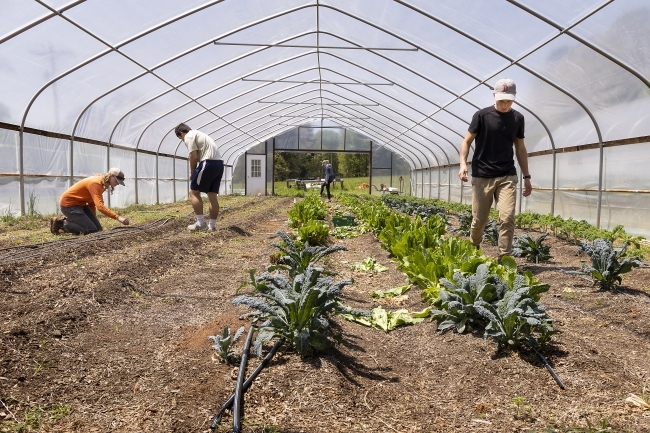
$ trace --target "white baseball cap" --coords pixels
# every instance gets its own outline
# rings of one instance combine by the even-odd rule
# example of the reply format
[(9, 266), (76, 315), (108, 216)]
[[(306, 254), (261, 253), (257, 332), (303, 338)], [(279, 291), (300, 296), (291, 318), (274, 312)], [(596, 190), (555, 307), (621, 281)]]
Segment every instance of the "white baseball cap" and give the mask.
[(510, 100), (514, 101), (516, 94), (516, 85), (513, 80), (508, 78), (498, 80), (495, 84), (493, 93), (496, 101), (503, 100)]

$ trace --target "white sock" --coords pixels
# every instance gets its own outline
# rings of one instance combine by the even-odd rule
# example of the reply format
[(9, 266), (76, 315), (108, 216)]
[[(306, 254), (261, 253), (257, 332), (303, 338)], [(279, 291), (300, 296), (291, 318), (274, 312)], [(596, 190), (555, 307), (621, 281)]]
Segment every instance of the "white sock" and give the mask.
[(197, 221), (199, 225), (204, 226), (205, 224), (205, 222), (204, 215), (200, 214), (202, 215), (196, 215)]
[(212, 228), (216, 228), (216, 219), (210, 219), (209, 222), (209, 227)]

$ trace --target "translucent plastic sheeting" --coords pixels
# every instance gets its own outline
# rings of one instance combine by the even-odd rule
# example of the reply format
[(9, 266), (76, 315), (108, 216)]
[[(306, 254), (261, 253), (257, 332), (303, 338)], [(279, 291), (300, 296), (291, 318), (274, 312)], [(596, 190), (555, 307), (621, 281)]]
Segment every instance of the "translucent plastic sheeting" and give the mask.
[[(75, 27), (71, 26), (59, 17), (54, 17), (0, 44), (0, 64), (8, 65), (0, 69), (0, 92), (3, 96), (0, 108), (0, 121), (16, 124), (20, 124), (26, 109), (31, 99), (48, 81), (106, 48)], [(52, 110), (61, 110), (59, 105), (51, 107)], [(64, 104), (66, 100), (58, 100), (58, 104)]]
[(239, 157), (234, 165), (234, 169), (232, 171), (232, 177), (231, 194), (245, 194), (245, 156), (243, 155)]
[(173, 171), (174, 165), (174, 159), (167, 157), (162, 157), (158, 156), (158, 179), (174, 179)]
[[(111, 195), (107, 192), (104, 193), (104, 202), (111, 207), (122, 208), (135, 204), (136, 200), (136, 181), (132, 179), (128, 180), (128, 174), (125, 182), (127, 186), (117, 186)], [(141, 194), (140, 190), (138, 193)]]
[(175, 198), (177, 201), (186, 200), (189, 198), (189, 185), (188, 181), (182, 181), (176, 180), (178, 181), (173, 182), (175, 191)]
[[(351, 2), (342, 0), (320, 2), (324, 5), (331, 5), (355, 15), (361, 17), (382, 29), (359, 25), (358, 21), (327, 8), (321, 8), (321, 18), (324, 30), (330, 31), (368, 43), (379, 44), (383, 46), (404, 46), (405, 44), (390, 36), (386, 31), (402, 36), (425, 50), (430, 50), (442, 55), (447, 59), (476, 75), (482, 76), (504, 64), (504, 60), (479, 46), (475, 43), (420, 14), (415, 14), (410, 10), (395, 2), (386, 0), (376, 0), (370, 9), (364, 2)], [(404, 22), (410, 23), (405, 27)]]
[(105, 1), (85, 2), (67, 12), (66, 15), (111, 44), (117, 44), (137, 34), (206, 3), (206, 0), (185, 0), (181, 3), (170, 0), (140, 0), (136, 2), (128, 0), (111, 0)]
[(174, 182), (170, 180), (158, 180), (159, 196), (159, 203), (169, 203), (174, 202)]
[(525, 59), (522, 63), (542, 73), (554, 82), (567, 89), (587, 104), (600, 126), (605, 141), (636, 136), (647, 135), (650, 131), (650, 125), (646, 122), (636, 123), (637, 113), (650, 111), (650, 89), (635, 76), (571, 37), (565, 35), (558, 38)]
[(627, 0), (623, 2), (618, 1), (605, 8), (574, 28), (573, 32), (579, 36), (610, 53), (637, 70), (646, 77), (650, 77), (650, 40), (647, 34), (647, 25), (650, 20), (650, 6), (646, 0)]
[(35, 2), (26, 2), (23, 0), (3, 0), (2, 4), (0, 8), (3, 18), (0, 22), (0, 39), (4, 38), (28, 24), (34, 22), (39, 19), (47, 16), (51, 13), (47, 9)]
[[(81, 112), (79, 123), (75, 132), (76, 136), (94, 139), (105, 142), (109, 141), (115, 127), (121, 118), (156, 95), (166, 91), (171, 92), (170, 88), (158, 79), (150, 75), (144, 75), (122, 85), (107, 89), (104, 96), (92, 102), (85, 111)], [(136, 134), (127, 132), (126, 134)]]
[(16, 216), (20, 215), (21, 208), (20, 203), (20, 177), (13, 177), (7, 176), (5, 177), (0, 177), (0, 215), (5, 216), (11, 215)]
[(23, 146), (23, 161), (25, 174), (48, 175), (69, 175), (69, 151), (70, 141), (61, 139), (25, 133), (23, 136), (24, 141)]
[(53, 177), (49, 178), (25, 178), (25, 180), (26, 214), (30, 215), (41, 214), (49, 214), (57, 212), (60, 208), (59, 203), (60, 196), (68, 187), (68, 178), (58, 177)]
[[(129, 190), (128, 199), (126, 198), (127, 194), (125, 194), (124, 203), (130, 205), (135, 203), (135, 183), (133, 180), (135, 176), (135, 152), (127, 150), (111, 148), (110, 151), (110, 160), (109, 158), (110, 167), (118, 167), (125, 175), (126, 180), (125, 184), (129, 186), (121, 188)], [(102, 170), (103, 174), (108, 170)]]
[(391, 168), (391, 157), (392, 153), (386, 148), (377, 146), (378, 145), (373, 145), (372, 154), (372, 164), (373, 168)]
[(73, 144), (73, 171), (75, 176), (89, 176), (106, 172), (108, 168), (107, 163), (108, 151), (107, 147), (76, 141)]
[(137, 183), (138, 187), (138, 199), (139, 203), (146, 204), (154, 204), (157, 202), (156, 197), (156, 184), (155, 180), (147, 179), (138, 179)]
[[(176, 106), (188, 102), (187, 98), (177, 91), (173, 91), (139, 108), (122, 119), (116, 126), (111, 143), (132, 147), (136, 146), (138, 137), (153, 118), (164, 115), (168, 110), (168, 106)], [(186, 106), (192, 114), (200, 112), (201, 108), (198, 104), (191, 102)], [(155, 150), (157, 149), (145, 148), (145, 150)], [(176, 122), (169, 122), (173, 124)]]
[(34, 102), (29, 111), (26, 121), (26, 125), (32, 127), (60, 133), (71, 134), (79, 114), (94, 100), (103, 94), (106, 90), (124, 82), (141, 72), (140, 68), (117, 53), (110, 53), (58, 80), (46, 87)]
[(138, 174), (138, 179), (155, 179), (157, 174), (156, 163), (156, 156), (149, 154), (138, 153), (137, 162)]
[(0, 128), (0, 155), (3, 155), (0, 159), (0, 172), (5, 174), (14, 173), (19, 174), (19, 157), (18, 153), (19, 149), (18, 135), (18, 131), (9, 130)]
[(180, 180), (185, 180), (189, 179), (189, 164), (187, 160), (174, 159), (175, 179)]

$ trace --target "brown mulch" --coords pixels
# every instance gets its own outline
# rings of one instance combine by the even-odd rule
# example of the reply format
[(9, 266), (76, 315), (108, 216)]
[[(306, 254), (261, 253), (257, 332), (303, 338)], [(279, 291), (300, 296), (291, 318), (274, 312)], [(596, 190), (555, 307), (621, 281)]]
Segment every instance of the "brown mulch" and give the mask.
[[(251, 198), (250, 204), (223, 213), (217, 233), (188, 233), (181, 218), (155, 229), (77, 245), (0, 266), (0, 401), (0, 431), (7, 431), (39, 408), (43, 410), (40, 432), (207, 432), (212, 416), (233, 391), (238, 368), (218, 361), (208, 336), (220, 334), (225, 325), (234, 330), (245, 323), (237, 317), (247, 309), (231, 305), (238, 287), (248, 279), (248, 269), (263, 270), (269, 263), (278, 230), (285, 230), (291, 198)], [(650, 270), (645, 267), (626, 274), (619, 292), (600, 292), (583, 280), (561, 272), (581, 267), (574, 245), (549, 236), (553, 261), (535, 265), (518, 259), (521, 270), (528, 269), (552, 288), (541, 300), (562, 332), (544, 353), (567, 388), (561, 391), (533, 353), (497, 352), (494, 343), (484, 341), (481, 334), (463, 335), (436, 332), (435, 324), (428, 321), (387, 333), (335, 318), (334, 326), (344, 339), (326, 356), (304, 360), (288, 350), (278, 354), (245, 396), (245, 432), (502, 432), (587, 431), (587, 423), (600, 428), (604, 420), (613, 432), (650, 432), (650, 412), (628, 406), (624, 399), (632, 393), (639, 395), (650, 381)], [(368, 295), (373, 291), (403, 285), (407, 280), (370, 233), (352, 240), (330, 240), (348, 246), (348, 251), (336, 253), (325, 264), (339, 273), (337, 279), (355, 278), (344, 290), (346, 304), (354, 307), (420, 310), (426, 307), (415, 287), (398, 300), (375, 300)], [(372, 255), (390, 271), (371, 274), (350, 271), (349, 265)], [(57, 404), (69, 408), (70, 413), (56, 420), (50, 418)], [(233, 430), (229, 413), (218, 431)], [(495, 247), (485, 247), (486, 254), (495, 254)], [(252, 357), (249, 370), (259, 362)]]

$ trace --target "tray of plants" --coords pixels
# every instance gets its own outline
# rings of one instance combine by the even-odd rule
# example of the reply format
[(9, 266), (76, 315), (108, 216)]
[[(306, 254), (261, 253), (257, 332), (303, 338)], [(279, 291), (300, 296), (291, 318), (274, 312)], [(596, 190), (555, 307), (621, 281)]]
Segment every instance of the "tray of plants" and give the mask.
[(333, 223), (334, 227), (349, 226), (356, 226), (355, 217), (356, 216), (332, 216), (332, 225)]

